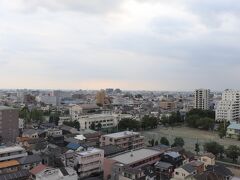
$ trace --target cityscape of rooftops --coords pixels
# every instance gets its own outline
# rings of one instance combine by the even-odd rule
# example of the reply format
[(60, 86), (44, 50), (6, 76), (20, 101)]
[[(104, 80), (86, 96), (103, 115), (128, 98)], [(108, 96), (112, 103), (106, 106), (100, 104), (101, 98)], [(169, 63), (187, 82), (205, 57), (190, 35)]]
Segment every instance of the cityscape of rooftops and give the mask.
[(240, 50), (240, 2), (235, 0), (89, 0), (0, 0), (0, 180), (240, 180)]

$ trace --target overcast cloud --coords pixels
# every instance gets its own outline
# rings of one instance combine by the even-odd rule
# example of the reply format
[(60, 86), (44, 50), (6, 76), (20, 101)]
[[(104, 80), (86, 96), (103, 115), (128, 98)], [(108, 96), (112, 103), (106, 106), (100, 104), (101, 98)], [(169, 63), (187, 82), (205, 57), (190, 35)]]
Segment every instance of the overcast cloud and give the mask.
[(97, 89), (109, 87), (127, 89), (166, 90), (191, 90), (197, 88), (209, 88), (215, 90), (222, 90), (226, 88), (240, 89), (240, 5), (239, 0), (112, 0), (0, 0), (0, 78), (1, 88), (48, 88), (81, 89)]

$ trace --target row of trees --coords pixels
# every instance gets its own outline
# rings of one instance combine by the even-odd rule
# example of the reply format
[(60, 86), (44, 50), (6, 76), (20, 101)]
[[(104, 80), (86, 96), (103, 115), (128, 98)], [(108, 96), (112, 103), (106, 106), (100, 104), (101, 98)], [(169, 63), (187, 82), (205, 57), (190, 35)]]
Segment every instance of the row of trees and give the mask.
[[(176, 147), (180, 146), (178, 147), (183, 147), (185, 143), (183, 139), (180, 137), (176, 137), (174, 140), (173, 145), (172, 143), (171, 147)], [(161, 144), (168, 146), (170, 146), (170, 142), (169, 141), (166, 137), (162, 137), (160, 140), (160, 145)], [(151, 140), (148, 141), (148, 142), (150, 146), (154, 146), (155, 144), (155, 146), (159, 144), (159, 142), (156, 140), (155, 142), (154, 139)]]
[(204, 144), (204, 149), (205, 151), (213, 153), (216, 156), (222, 158), (224, 153), (228, 158), (232, 159), (233, 163), (234, 161), (235, 163), (240, 155), (240, 147), (236, 145), (231, 145), (227, 147), (229, 148), (225, 149), (224, 150), (224, 146), (223, 146), (218, 143), (213, 141), (214, 142), (209, 142)]
[(36, 109), (29, 110), (27, 107), (23, 107), (19, 112), (19, 117), (25, 120), (27, 122), (25, 123), (30, 123), (34, 122), (35, 123), (39, 123), (39, 124), (43, 122), (43, 111)]
[(172, 115), (168, 116), (163, 115), (161, 118), (161, 123), (164, 125), (168, 125), (173, 126), (171, 125), (178, 124), (184, 122), (184, 120), (179, 111), (176, 112), (174, 112), (170, 114)]
[(121, 120), (118, 125), (118, 130), (122, 131), (123, 130), (129, 129), (130, 130), (139, 131), (137, 130), (142, 129), (144, 130), (157, 128), (159, 121), (159, 119), (155, 117), (149, 116), (145, 115), (147, 116), (145, 116), (140, 120), (142, 121), (138, 121), (130, 118), (126, 118)]
[(214, 125), (214, 122), (215, 116), (214, 112), (209, 110), (204, 110), (194, 109), (187, 113), (186, 118), (186, 122), (189, 127), (197, 128), (206, 130), (213, 129)]

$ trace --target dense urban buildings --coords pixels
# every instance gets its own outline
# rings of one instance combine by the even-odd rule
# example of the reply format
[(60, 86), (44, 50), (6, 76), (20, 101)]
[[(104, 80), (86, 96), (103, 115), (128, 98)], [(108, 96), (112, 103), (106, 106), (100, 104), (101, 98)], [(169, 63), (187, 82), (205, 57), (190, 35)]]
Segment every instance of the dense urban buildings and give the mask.
[(198, 109), (207, 110), (209, 109), (209, 105), (210, 91), (209, 89), (196, 89), (194, 93), (194, 108)]
[[(227, 143), (230, 139), (238, 144), (237, 140), (240, 136), (240, 125), (233, 115), (229, 116), (229, 122), (214, 121), (214, 108), (217, 118), (217, 110), (224, 105), (223, 101), (231, 101), (233, 105), (225, 107), (235, 109), (231, 112), (237, 114), (238, 110), (235, 104), (238, 99), (238, 91), (228, 90), (222, 93), (216, 92), (209, 94), (209, 90), (198, 90), (194, 92), (166, 92), (122, 91), (109, 88), (105, 91), (90, 91), (80, 90), (76, 91), (46, 90), (20, 90), (0, 91), (0, 104), (5, 106), (1, 106), (1, 120), (16, 123), (14, 129), (20, 132), (9, 140), (2, 141), (0, 148), (0, 179), (11, 177), (18, 179), (26, 179), (41, 180), (45, 179), (56, 180), (60, 179), (67, 180), (81, 179), (112, 180), (133, 180), (137, 179), (150, 180), (164, 179), (169, 180), (187, 179), (196, 180), (207, 175), (213, 169), (217, 171), (216, 176), (221, 178), (226, 177), (230, 178), (236, 176), (224, 166), (215, 165), (216, 154), (206, 153), (204, 147), (206, 140), (200, 139), (199, 149), (197, 148), (198, 136), (193, 132), (204, 134), (204, 130), (209, 135), (216, 135), (222, 131), (218, 130), (224, 127), (223, 138), (217, 142)], [(9, 129), (9, 124), (0, 124), (4, 130)], [(180, 137), (173, 134), (182, 128)], [(227, 149), (224, 155), (228, 160)], [(193, 106), (198, 103), (197, 111)], [(189, 118), (189, 114), (193, 114), (193, 118)], [(187, 134), (186, 130), (194, 133)], [(97, 102), (97, 95), (101, 102)], [(193, 123), (192, 127), (187, 123)], [(224, 174), (219, 173), (224, 170)]]

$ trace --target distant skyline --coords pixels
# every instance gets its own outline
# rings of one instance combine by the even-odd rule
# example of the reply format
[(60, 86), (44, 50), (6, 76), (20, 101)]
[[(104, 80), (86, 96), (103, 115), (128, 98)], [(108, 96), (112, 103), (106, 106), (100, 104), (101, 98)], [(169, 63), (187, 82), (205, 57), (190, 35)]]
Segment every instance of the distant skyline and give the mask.
[(213, 90), (240, 89), (240, 3), (236, 0), (101, 0), (20, 0), (16, 1), (0, 0), (0, 88), (55, 89), (103, 89), (107, 87), (118, 88), (128, 90), (148, 90), (189, 91), (199, 88), (207, 88)]

